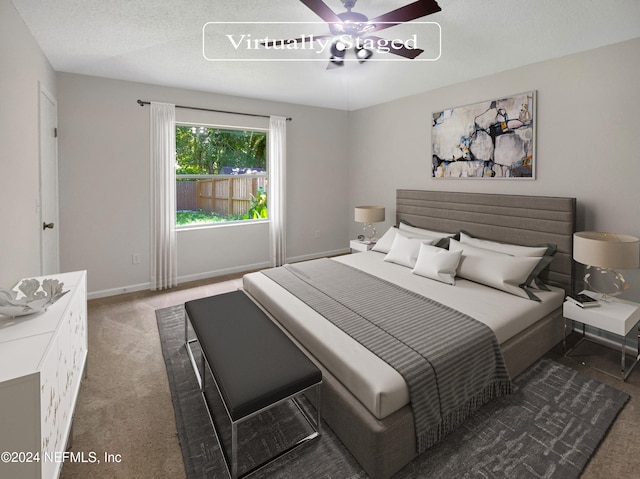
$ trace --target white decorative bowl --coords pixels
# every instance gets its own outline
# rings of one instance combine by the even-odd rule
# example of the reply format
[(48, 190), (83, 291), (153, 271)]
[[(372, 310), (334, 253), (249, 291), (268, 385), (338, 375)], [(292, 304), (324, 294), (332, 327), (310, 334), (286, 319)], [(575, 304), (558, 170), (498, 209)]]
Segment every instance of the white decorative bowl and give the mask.
[(64, 284), (57, 280), (53, 279), (44, 279), (41, 284), (37, 279), (27, 279), (22, 281), (18, 288), (19, 291), (12, 290), (0, 289), (0, 315), (15, 317), (27, 315), (46, 310), (46, 309), (69, 291), (62, 291)]

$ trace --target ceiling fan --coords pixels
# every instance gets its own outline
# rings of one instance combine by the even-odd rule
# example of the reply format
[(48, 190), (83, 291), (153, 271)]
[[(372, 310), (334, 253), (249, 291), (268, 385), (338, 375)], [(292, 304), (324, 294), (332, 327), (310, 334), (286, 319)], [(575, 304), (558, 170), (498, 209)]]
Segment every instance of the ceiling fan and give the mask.
[[(332, 37), (335, 39), (331, 46), (331, 57), (327, 69), (340, 67), (344, 65), (344, 60), (347, 50), (353, 48), (359, 62), (363, 63), (373, 55), (374, 49), (369, 47), (388, 42), (384, 39), (372, 34), (397, 25), (403, 23), (409, 22), (418, 18), (435, 13), (441, 10), (436, 0), (419, 0), (372, 19), (361, 13), (352, 10), (355, 6), (357, 0), (340, 0), (347, 11), (337, 14), (321, 0), (299, 0), (328, 24), (331, 35), (316, 36), (310, 35), (304, 35), (300, 38), (286, 40), (286, 42), (304, 42), (316, 39)], [(404, 45), (399, 45), (387, 52), (413, 60), (425, 50), (417, 48), (410, 48)], [(271, 46), (278, 41), (264, 42), (264, 45)]]

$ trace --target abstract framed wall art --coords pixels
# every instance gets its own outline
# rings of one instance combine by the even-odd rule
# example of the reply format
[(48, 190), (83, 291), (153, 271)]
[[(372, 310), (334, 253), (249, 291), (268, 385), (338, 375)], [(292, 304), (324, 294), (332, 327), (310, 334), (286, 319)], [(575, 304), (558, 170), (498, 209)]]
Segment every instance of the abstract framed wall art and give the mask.
[(535, 151), (535, 117), (536, 91), (531, 91), (508, 97), (486, 101), (436, 112), (432, 116), (432, 178), (535, 179), (536, 156)]

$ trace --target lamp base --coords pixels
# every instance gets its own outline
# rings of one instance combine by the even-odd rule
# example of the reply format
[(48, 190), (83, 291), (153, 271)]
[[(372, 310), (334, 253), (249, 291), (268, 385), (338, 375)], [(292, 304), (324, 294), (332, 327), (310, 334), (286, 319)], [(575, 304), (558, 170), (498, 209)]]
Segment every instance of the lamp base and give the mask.
[(622, 273), (609, 269), (591, 266), (587, 266), (584, 281), (588, 289), (601, 294), (603, 301), (607, 301), (607, 297), (615, 297), (621, 295), (629, 286), (626, 282)]
[[(377, 233), (376, 229), (373, 225), (372, 223), (364, 223), (363, 228), (363, 233), (368, 242), (372, 242)], [(367, 230), (369, 229), (371, 234), (368, 234)]]

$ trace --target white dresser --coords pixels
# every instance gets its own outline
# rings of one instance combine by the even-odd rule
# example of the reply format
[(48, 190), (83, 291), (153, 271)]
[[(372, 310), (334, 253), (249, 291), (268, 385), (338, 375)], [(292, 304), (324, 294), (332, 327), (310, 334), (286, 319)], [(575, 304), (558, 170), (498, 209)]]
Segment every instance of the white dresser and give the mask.
[(63, 455), (70, 433), (74, 411), (87, 356), (87, 304), (86, 271), (81, 271), (48, 276), (64, 283), (64, 290), (70, 291), (44, 312), (16, 318), (0, 317), (0, 455), (0, 478), (58, 478), (64, 459)]

